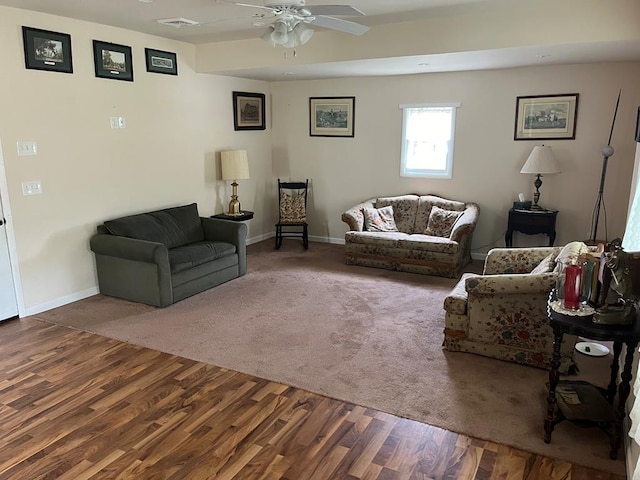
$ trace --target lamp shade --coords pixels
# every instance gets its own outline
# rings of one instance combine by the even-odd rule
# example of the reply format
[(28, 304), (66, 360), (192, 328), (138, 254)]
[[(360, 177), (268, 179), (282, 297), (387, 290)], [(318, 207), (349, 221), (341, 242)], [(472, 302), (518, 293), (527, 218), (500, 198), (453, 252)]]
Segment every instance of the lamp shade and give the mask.
[(249, 177), (248, 159), (246, 150), (236, 150), (232, 151), (221, 151), (221, 167), (223, 180), (229, 180), (248, 179)]
[(553, 174), (561, 172), (552, 152), (551, 147), (542, 145), (543, 146), (535, 146), (521, 170), (520, 173), (527, 174)]

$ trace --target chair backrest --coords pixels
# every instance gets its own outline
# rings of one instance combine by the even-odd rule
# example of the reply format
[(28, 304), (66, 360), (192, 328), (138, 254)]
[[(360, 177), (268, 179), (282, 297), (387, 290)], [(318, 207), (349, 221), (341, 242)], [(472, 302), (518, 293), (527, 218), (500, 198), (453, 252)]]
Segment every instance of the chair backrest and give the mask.
[(308, 191), (308, 179), (303, 182), (299, 181), (282, 182), (278, 179), (279, 220), (282, 223), (302, 223), (306, 222), (307, 193)]

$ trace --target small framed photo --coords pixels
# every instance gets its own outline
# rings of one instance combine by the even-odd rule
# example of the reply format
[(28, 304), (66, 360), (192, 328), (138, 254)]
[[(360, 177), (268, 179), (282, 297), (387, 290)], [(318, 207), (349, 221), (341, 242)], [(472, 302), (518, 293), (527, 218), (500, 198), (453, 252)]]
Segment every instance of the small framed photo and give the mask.
[(70, 35), (62, 33), (22, 26), (25, 61), (25, 65), (27, 69), (43, 70), (67, 73), (73, 73), (71, 41)]
[(579, 94), (572, 93), (570, 94), (559, 94), (539, 96), (518, 96), (516, 104), (516, 114), (514, 136), (514, 140), (540, 140), (563, 139), (575, 139), (577, 111)]
[(146, 68), (148, 72), (172, 75), (177, 75), (177, 56), (175, 53), (158, 50), (147, 48), (145, 48)]
[(355, 97), (352, 96), (348, 97), (310, 97), (310, 136), (335, 137), (354, 137)]
[(93, 40), (95, 75), (97, 77), (128, 81), (133, 81), (133, 75), (132, 54), (131, 47), (122, 45), (95, 40)]
[(233, 91), (234, 123), (234, 130), (266, 130), (265, 117), (265, 95), (260, 93), (239, 92)]

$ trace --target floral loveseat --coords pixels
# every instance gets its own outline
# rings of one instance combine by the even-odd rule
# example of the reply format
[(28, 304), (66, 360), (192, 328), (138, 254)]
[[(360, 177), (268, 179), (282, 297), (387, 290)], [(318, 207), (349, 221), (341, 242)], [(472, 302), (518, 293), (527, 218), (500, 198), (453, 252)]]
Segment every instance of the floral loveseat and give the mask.
[(471, 260), (470, 252), (472, 237), (479, 214), (478, 204), (449, 200), (438, 196), (409, 194), (400, 196), (382, 197), (365, 201), (354, 206), (342, 214), (342, 220), (349, 225), (350, 230), (345, 233), (346, 264), (350, 264), (447, 277), (457, 277)]
[[(548, 368), (552, 357), (554, 336), (547, 317), (547, 303), (549, 294), (556, 284), (557, 274), (554, 270), (557, 263), (574, 258), (591, 248), (580, 242), (572, 242), (564, 247), (516, 248), (500, 248), (491, 250), (486, 258), (483, 275), (465, 273), (444, 302), (445, 316), (444, 345), (447, 350), (467, 352), (541, 368)], [(561, 371), (566, 372), (573, 366), (573, 352), (576, 340), (575, 336), (565, 335), (561, 349)]]

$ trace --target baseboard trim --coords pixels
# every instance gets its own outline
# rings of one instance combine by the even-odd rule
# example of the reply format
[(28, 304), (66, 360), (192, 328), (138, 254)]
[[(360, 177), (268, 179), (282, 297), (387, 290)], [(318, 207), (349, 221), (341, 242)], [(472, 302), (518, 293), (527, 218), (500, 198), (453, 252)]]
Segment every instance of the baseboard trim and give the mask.
[(39, 313), (66, 305), (95, 295), (99, 293), (98, 287), (93, 287), (88, 289), (65, 296), (54, 299), (48, 302), (29, 307), (25, 309), (25, 316), (35, 315)]

